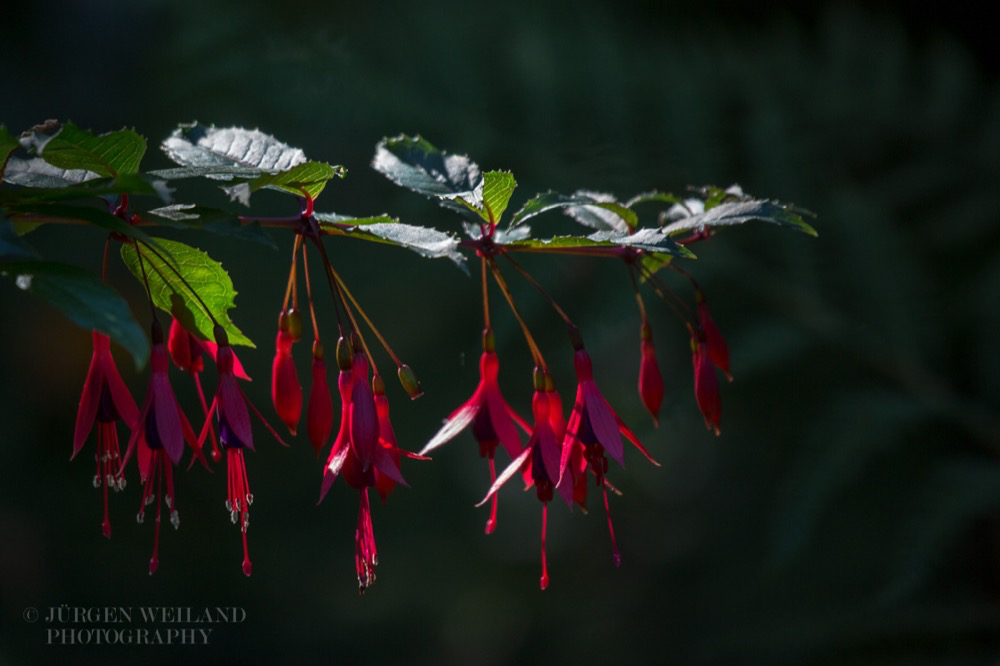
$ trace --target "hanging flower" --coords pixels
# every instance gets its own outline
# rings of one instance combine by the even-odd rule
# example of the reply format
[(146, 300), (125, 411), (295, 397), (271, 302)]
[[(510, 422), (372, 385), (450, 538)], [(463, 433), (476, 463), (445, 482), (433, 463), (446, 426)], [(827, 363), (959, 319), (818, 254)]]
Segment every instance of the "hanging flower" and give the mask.
[(552, 387), (551, 378), (537, 367), (534, 374), (534, 392), (532, 400), (534, 423), (527, 446), (496, 479), (483, 500), (476, 505), (480, 506), (490, 500), (513, 475), (520, 471), (529, 487), (534, 485), (537, 496), (542, 505), (541, 554), (542, 574), (540, 580), (540, 589), (547, 589), (549, 582), (546, 553), (547, 507), (560, 476), (561, 444), (553, 427), (553, 420), (552, 405), (562, 403), (550, 396), (555, 390), (547, 391), (547, 384)]
[(310, 442), (318, 457), (325, 446), (332, 432), (333, 420), (333, 412), (332, 401), (328, 384), (326, 366), (323, 358), (324, 354), (324, 348), (318, 340), (313, 345), (312, 381), (307, 410), (307, 430)]
[(651, 415), (655, 425), (659, 425), (658, 416), (664, 394), (664, 385), (655, 354), (655, 348), (652, 338), (651, 328), (648, 323), (644, 322), (641, 327), (641, 360), (638, 384), (639, 393), (644, 405)]
[(243, 452), (247, 448), (254, 451), (248, 406), (281, 445), (288, 446), (243, 393), (238, 384), (234, 372), (235, 357), (225, 332), (218, 324), (215, 328), (215, 336), (218, 344), (216, 359), (219, 377), (217, 391), (198, 439), (198, 446), (202, 445), (212, 425), (211, 416), (215, 415), (222, 447), (226, 450), (228, 487), (226, 507), (234, 524), (239, 521), (243, 542), (244, 558), (242, 566), (245, 575), (251, 576), (252, 564), (249, 558), (246, 533), (249, 519), (248, 512), (254, 498), (250, 491)]
[(153, 553), (149, 565), (150, 575), (158, 568), (159, 531), (161, 520), (161, 508), (157, 495), (162, 496), (169, 512), (169, 520), (176, 530), (179, 526), (179, 516), (175, 502), (172, 465), (179, 462), (186, 442), (207, 467), (193, 431), (176, 398), (169, 382), (168, 372), (169, 362), (167, 350), (163, 343), (163, 332), (158, 322), (154, 321), (152, 329), (151, 372), (150, 386), (138, 418), (137, 427), (133, 430), (123, 462), (123, 468), (136, 450), (143, 487), (142, 502), (136, 519), (140, 523), (144, 522), (145, 508), (156, 501), (156, 512)]
[[(574, 364), (578, 381), (576, 397), (563, 442), (559, 481), (560, 493), (570, 505), (574, 499), (585, 502), (586, 488), (579, 488), (587, 467), (594, 473), (598, 486), (602, 488), (609, 530), (612, 541), (614, 563), (619, 567), (621, 559), (615, 538), (609, 509), (605, 479), (608, 468), (607, 453), (624, 468), (624, 448), (622, 440), (622, 434), (654, 464), (658, 465), (635, 435), (624, 423), (604, 398), (593, 379), (591, 359), (579, 340), (575, 340)], [(566, 490), (562, 489), (563, 484), (568, 484)]]
[(704, 336), (708, 356), (716, 367), (726, 376), (729, 381), (733, 379), (730, 369), (730, 363), (728, 346), (717, 326), (709, 310), (704, 293), (701, 289), (696, 289), (695, 294), (699, 324)]
[[(214, 342), (200, 340), (186, 329), (177, 318), (173, 318), (168, 337), (168, 347), (171, 358), (177, 367), (192, 376), (203, 412), (208, 420), (208, 405), (199, 375), (204, 369), (204, 354), (206, 353), (212, 358), (216, 358), (217, 346)], [(209, 438), (212, 448), (212, 459), (216, 462), (221, 461), (222, 455), (218, 445), (214, 427), (209, 425)], [(233, 353), (233, 372), (236, 377), (247, 381), (251, 381), (235, 353)], [(204, 461), (204, 456), (195, 458)], [(200, 450), (203, 441), (198, 444)]]
[(710, 349), (704, 332), (699, 330), (691, 339), (692, 359), (694, 370), (694, 389), (697, 403), (704, 418), (706, 427), (720, 436), (721, 404), (718, 383), (710, 356)]
[(376, 484), (377, 475), (382, 475), (395, 484), (407, 485), (390, 450), (379, 442), (379, 422), (374, 393), (368, 382), (368, 360), (362, 351), (351, 355), (352, 345), (342, 337), (338, 344), (337, 358), (340, 369), (338, 383), (342, 404), (342, 420), (338, 436), (333, 445), (324, 472), (319, 502), (323, 500), (335, 480), (342, 474), (347, 484), (359, 491), (359, 507), (358, 522), (355, 534), (355, 561), (360, 593), (364, 593), (375, 580), (375, 570), (378, 560), (372, 525), (368, 489)]
[(301, 318), (298, 312), (290, 311), (279, 316), (279, 328), (276, 339), (276, 351), (272, 366), (272, 384), (271, 389), (272, 401), (279, 416), (288, 428), (291, 434), (295, 436), (301, 412), (303, 397), (294, 362), (291, 352), (293, 344), (301, 338)]
[(138, 410), (118, 371), (110, 350), (110, 337), (94, 330), (92, 334), (93, 352), (78, 409), (74, 433), (72, 460), (79, 453), (96, 421), (97, 433), (96, 473), (93, 480), (94, 488), (103, 488), (103, 505), (104, 515), (101, 527), (104, 536), (110, 538), (112, 532), (108, 510), (108, 488), (119, 491), (125, 487), (116, 423), (121, 419), (130, 430), (135, 430), (138, 417)]
[[(489, 463), (491, 484), (496, 481), (495, 454), (497, 446), (501, 443), (511, 458), (516, 458), (522, 451), (522, 444), (515, 422), (526, 432), (530, 431), (526, 423), (508, 404), (502, 396), (498, 382), (499, 363), (495, 348), (495, 340), (492, 330), (486, 329), (483, 333), (483, 352), (480, 359), (480, 381), (472, 396), (448, 417), (441, 428), (419, 453), (425, 455), (451, 440), (471, 424), (473, 435), (479, 444), (480, 456), (488, 459)], [(490, 535), (496, 527), (497, 500), (494, 494), (491, 504), (490, 516), (486, 524), (485, 532)]]

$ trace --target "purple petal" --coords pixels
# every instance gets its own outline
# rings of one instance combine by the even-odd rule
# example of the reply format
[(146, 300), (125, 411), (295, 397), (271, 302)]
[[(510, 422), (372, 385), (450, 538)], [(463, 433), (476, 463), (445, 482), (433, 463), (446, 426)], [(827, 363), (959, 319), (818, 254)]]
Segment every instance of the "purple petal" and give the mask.
[(617, 417), (593, 383), (589, 383), (584, 390), (587, 416), (597, 441), (602, 445), (609, 456), (624, 467), (624, 448), (617, 422)]

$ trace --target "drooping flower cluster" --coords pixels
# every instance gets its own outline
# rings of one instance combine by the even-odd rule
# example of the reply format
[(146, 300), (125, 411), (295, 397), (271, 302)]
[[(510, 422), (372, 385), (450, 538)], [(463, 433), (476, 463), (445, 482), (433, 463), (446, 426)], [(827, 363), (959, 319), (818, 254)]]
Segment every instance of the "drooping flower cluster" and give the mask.
[[(711, 238), (713, 231), (704, 223), (685, 222), (692, 236), (673, 241), (669, 214), (658, 226), (638, 230), (633, 205), (645, 201), (678, 201), (669, 195), (649, 192), (621, 205), (608, 195), (540, 195), (517, 213), (506, 234), (496, 227), (516, 183), (508, 172), (481, 173), (461, 159), (450, 159), (425, 142), (402, 137), (396, 153), (381, 145), (375, 165), (402, 184), (431, 192), (450, 208), (471, 216), (465, 241), (425, 233), (385, 219), (314, 214), (315, 183), (259, 174), (260, 182), (305, 196), (301, 215), (269, 220), (295, 233), (287, 287), (279, 313), (270, 386), (275, 413), (294, 438), (305, 410), (306, 434), (318, 459), (325, 453), (318, 503), (324, 501), (340, 476), (359, 497), (355, 534), (355, 571), (362, 594), (374, 583), (379, 558), (374, 536), (370, 488), (386, 502), (398, 485), (408, 486), (400, 467), (403, 457), (421, 460), (468, 429), (489, 467), (490, 485), (480, 504), (491, 503), (484, 533), (497, 530), (499, 491), (517, 475), (541, 503), (541, 589), (550, 583), (547, 543), (549, 505), (557, 495), (571, 508), (586, 508), (591, 478), (602, 497), (615, 567), (622, 561), (611, 515), (609, 494), (621, 494), (609, 479), (609, 458), (624, 468), (628, 441), (654, 465), (659, 464), (597, 386), (591, 357), (573, 320), (511, 254), (521, 250), (612, 257), (623, 260), (633, 284), (641, 318), (637, 392), (657, 428), (666, 391), (640, 286), (646, 284), (682, 321), (690, 335), (695, 401), (709, 430), (720, 433), (721, 403), (717, 371), (732, 381), (728, 347), (694, 278), (673, 263), (683, 245)], [(255, 451), (251, 411), (280, 445), (288, 446), (243, 393), (239, 380), (249, 380), (230, 344), (231, 323), (217, 300), (206, 303), (181, 270), (139, 231), (118, 226), (107, 242), (119, 241), (133, 253), (153, 312), (151, 374), (142, 409), (138, 409), (113, 362), (108, 335), (93, 332), (94, 350), (80, 403), (73, 439), (73, 458), (79, 453), (96, 422), (97, 440), (95, 486), (103, 489), (103, 533), (110, 538), (109, 492), (124, 489), (127, 464), (136, 457), (142, 490), (137, 520), (141, 524), (156, 505), (150, 575), (159, 567), (160, 524), (164, 513), (176, 530), (180, 524), (174, 470), (190, 447), (189, 465), (226, 462), (225, 510), (242, 535), (242, 572), (252, 574), (247, 534), (253, 500), (245, 451)], [(334, 268), (323, 242), (325, 237), (352, 234), (454, 258), (459, 247), (475, 251), (482, 268), (483, 329), (478, 382), (470, 397), (455, 409), (418, 455), (401, 449), (390, 418), (389, 398), (368, 342), (377, 339), (395, 364), (401, 385), (412, 399), (423, 393), (413, 371), (398, 359)], [(519, 272), (547, 300), (569, 331), (576, 388), (568, 419), (554, 375), (504, 279), (500, 263)], [(522, 331), (532, 358), (531, 420), (522, 418), (501, 392), (497, 346), (490, 319), (490, 275)], [(340, 410), (335, 410), (310, 280), (309, 252), (322, 260), (322, 276), (330, 290), (337, 327), (336, 363)], [(533, 240), (516, 226), (529, 217), (552, 208), (575, 209), (597, 233), (567, 239)], [(312, 332), (311, 383), (304, 394), (293, 350), (304, 334), (297, 288), (302, 260)], [(195, 433), (169, 383), (169, 358), (194, 380), (204, 420)], [(693, 288), (694, 305), (668, 288), (656, 273), (665, 268), (685, 277)], [(210, 403), (202, 387), (206, 352), (215, 360), (218, 381)], [(112, 213), (129, 226), (143, 221), (128, 212), (127, 196)], [(169, 311), (173, 317), (166, 344), (154, 307)], [(126, 453), (120, 455), (118, 421), (130, 428)], [(156, 289), (151, 288), (143, 260), (155, 261)], [(499, 474), (495, 463), (498, 447), (509, 461)], [(714, 206), (735, 192), (715, 193)], [(243, 222), (268, 221), (264, 218), (241, 218)], [(711, 208), (706, 200), (699, 213)]]

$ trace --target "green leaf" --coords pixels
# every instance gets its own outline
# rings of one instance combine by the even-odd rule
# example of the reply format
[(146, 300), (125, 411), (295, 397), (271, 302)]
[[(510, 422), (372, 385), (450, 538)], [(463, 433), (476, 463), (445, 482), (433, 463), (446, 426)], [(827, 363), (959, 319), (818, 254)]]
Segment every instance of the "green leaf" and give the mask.
[(341, 166), (333, 166), (327, 163), (310, 161), (297, 165), (289, 170), (274, 174), (263, 174), (248, 183), (252, 192), (265, 187), (286, 191), (301, 196), (304, 192), (314, 199), (319, 196), (325, 186), (326, 182), (336, 177), (343, 178), (346, 172), (345, 168)]
[[(189, 288), (193, 288), (211, 311), (215, 318), (228, 334), (229, 342), (234, 345), (255, 346), (230, 320), (228, 311), (235, 307), (235, 290), (228, 274), (221, 265), (202, 251), (179, 242), (158, 237), (155, 241), (169, 253), (170, 263), (183, 278), (183, 282), (165, 262), (166, 258), (162, 253), (158, 254), (146, 247), (140, 246), (142, 261), (154, 304), (168, 313), (172, 312), (172, 296), (176, 296), (193, 316), (197, 332), (203, 339), (214, 340), (213, 323)], [(134, 244), (123, 244), (120, 251), (123, 260), (136, 279), (143, 282), (139, 259)]]
[(456, 237), (436, 229), (400, 223), (392, 218), (385, 216), (373, 218), (353, 218), (332, 214), (317, 214), (316, 217), (322, 229), (336, 235), (343, 235), (368, 241), (389, 244), (408, 249), (428, 258), (450, 258), (461, 270), (467, 270), (465, 266), (465, 257), (458, 251), (459, 241)]
[(48, 163), (58, 168), (72, 170), (81, 169), (110, 177), (138, 173), (140, 162), (146, 150), (146, 140), (134, 131), (125, 129), (96, 136), (91, 132), (81, 130), (71, 123), (66, 123), (55, 135), (42, 144), (40, 155)]
[(2, 181), (9, 156), (19, 147), (18, 139), (9, 133), (5, 126), (0, 125), (0, 181)]
[(12, 278), (19, 288), (33, 293), (49, 302), (76, 324), (86, 329), (95, 329), (107, 334), (130, 352), (138, 368), (144, 367), (149, 355), (149, 343), (142, 329), (132, 316), (127, 304), (118, 293), (91, 273), (77, 267), (60, 263), (37, 261), (12, 262), (0, 261), (0, 272)]
[(626, 207), (631, 208), (640, 204), (656, 202), (674, 204), (680, 204), (684, 200), (672, 194), (654, 190), (638, 194), (634, 196), (625, 203)]
[(446, 200), (462, 199), (469, 207), (481, 209), (483, 197), (484, 180), (479, 167), (466, 156), (450, 154), (440, 150), (418, 135), (412, 137), (402, 134), (393, 138), (385, 138), (377, 144), (372, 167), (395, 183), (431, 198)]
[(614, 234), (613, 232), (596, 232), (587, 237), (575, 236), (561, 236), (545, 239), (526, 239), (505, 243), (505, 247), (519, 249), (532, 250), (561, 249), (565, 250), (603, 248), (619, 248), (626, 247), (668, 257), (672, 256), (695, 257), (691, 252), (660, 233), (658, 229), (643, 229), (635, 234), (626, 236)]
[(203, 230), (217, 235), (257, 242), (277, 251), (278, 247), (271, 236), (256, 222), (244, 222), (237, 216), (224, 210), (192, 204), (175, 204), (148, 211), (142, 215), (164, 226), (185, 229), (194, 229)]
[(485, 220), (494, 224), (499, 222), (517, 185), (512, 173), (508, 171), (492, 171), (484, 173), (483, 198)]
[(528, 201), (524, 205), (514, 216), (509, 227), (516, 226), (533, 217), (550, 210), (584, 205), (597, 207), (611, 211), (623, 219), (628, 224), (637, 218), (634, 213), (618, 203), (600, 201), (591, 196), (579, 194), (568, 196), (552, 191), (537, 195)]
[(221, 165), (186, 166), (149, 171), (147, 175), (166, 180), (177, 180), (203, 177), (221, 179), (229, 179), (234, 177), (255, 178), (261, 175), (265, 172), (258, 168), (228, 164)]
[(565, 208), (565, 213), (582, 225), (598, 230), (607, 230), (622, 234), (627, 234), (634, 230), (638, 223), (638, 217), (632, 210), (622, 205), (611, 194), (581, 190), (574, 193), (573, 197), (587, 197), (601, 203), (601, 206), (591, 205), (572, 205)]
[[(248, 167), (268, 172), (286, 171), (307, 161), (302, 150), (288, 145), (260, 131), (234, 127), (223, 128), (207, 127), (196, 122), (191, 124), (182, 124), (163, 142), (161, 147), (170, 159), (183, 167)], [(215, 173), (215, 177), (225, 178), (228, 174)]]
[(39, 157), (25, 158), (16, 155), (9, 157), (3, 177), (5, 182), (32, 188), (58, 188), (80, 183), (93, 179), (100, 178), (99, 174), (83, 169), (62, 169), (54, 166)]
[(733, 226), (754, 220), (758, 220), (796, 229), (813, 236), (818, 235), (814, 228), (804, 221), (798, 211), (791, 207), (773, 201), (756, 199), (747, 199), (739, 201), (720, 203), (709, 209), (689, 214), (687, 209), (677, 206), (661, 214), (661, 222), (664, 233), (671, 235), (690, 230), (700, 230), (710, 227)]

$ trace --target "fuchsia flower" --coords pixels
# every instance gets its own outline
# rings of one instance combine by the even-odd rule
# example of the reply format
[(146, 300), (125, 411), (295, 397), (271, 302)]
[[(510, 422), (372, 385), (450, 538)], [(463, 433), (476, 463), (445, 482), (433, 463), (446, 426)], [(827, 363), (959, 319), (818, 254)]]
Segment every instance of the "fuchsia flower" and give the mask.
[(228, 486), (226, 507), (234, 524), (239, 520), (243, 543), (244, 557), (242, 567), (245, 575), (251, 576), (252, 564), (249, 558), (246, 534), (248, 526), (248, 511), (254, 495), (250, 492), (243, 453), (244, 448), (254, 449), (248, 406), (281, 445), (288, 446), (241, 391), (234, 374), (235, 356), (224, 330), (217, 325), (214, 332), (218, 344), (216, 359), (219, 377), (217, 391), (207, 415), (206, 420), (198, 439), (198, 447), (202, 446), (212, 424), (211, 415), (215, 414), (219, 430), (219, 439), (227, 455), (227, 482)]
[(291, 353), (293, 344), (301, 338), (301, 317), (296, 311), (282, 313), (279, 319), (279, 329), (276, 339), (276, 352), (272, 365), (272, 401), (279, 416), (288, 428), (291, 434), (295, 436), (301, 412), (303, 397), (294, 362)]
[(108, 488), (120, 491), (126, 486), (122, 471), (116, 422), (122, 420), (131, 431), (136, 429), (138, 410), (118, 371), (110, 350), (110, 337), (104, 334), (92, 331), (93, 353), (79, 404), (74, 433), (72, 459), (80, 452), (96, 420), (98, 437), (96, 460), (96, 471), (93, 481), (95, 488), (103, 488), (104, 516), (101, 529), (104, 536), (110, 538), (111, 528), (108, 511)]
[(620, 566), (620, 555), (615, 538), (608, 503), (605, 477), (608, 467), (606, 453), (624, 468), (624, 448), (622, 440), (622, 434), (654, 464), (659, 466), (635, 435), (614, 411), (601, 393), (593, 379), (591, 359), (580, 341), (574, 340), (575, 351), (574, 362), (578, 383), (576, 397), (562, 445), (562, 453), (559, 465), (559, 492), (571, 507), (574, 499), (581, 503), (585, 500), (585, 470), (588, 466), (596, 477), (597, 485), (602, 488), (608, 524), (613, 546), (615, 565)]
[[(495, 350), (495, 339), (491, 329), (483, 331), (483, 352), (480, 359), (480, 382), (472, 396), (449, 416), (442, 427), (419, 453), (425, 455), (451, 440), (471, 424), (473, 435), (479, 444), (480, 456), (488, 458), (492, 485), (497, 480), (494, 459), (497, 445), (501, 443), (512, 459), (522, 453), (522, 443), (515, 422), (528, 433), (527, 424), (507, 403), (502, 396), (498, 382), (499, 363)], [(484, 531), (488, 534), (492, 533), (496, 527), (497, 500), (495, 494), (491, 504), (491, 512)]]
[(699, 331), (691, 337), (692, 360), (694, 371), (694, 389), (697, 403), (705, 421), (706, 427), (717, 435), (720, 435), (721, 403), (717, 378), (712, 364), (710, 346), (703, 331)]
[(639, 393), (643, 403), (653, 418), (654, 424), (658, 426), (658, 414), (662, 403), (664, 392), (664, 385), (657, 361), (650, 326), (644, 322), (641, 327), (641, 360), (638, 384)]
[[(190, 374), (194, 380), (201, 405), (208, 422), (208, 406), (200, 379), (200, 374), (204, 369), (203, 353), (208, 353), (214, 360), (217, 350), (217, 345), (210, 341), (202, 341), (187, 331), (175, 317), (171, 324), (168, 340), (168, 347), (171, 358), (178, 368)], [(215, 462), (221, 461), (221, 453), (218, 447), (214, 426), (209, 425), (209, 437), (212, 447), (212, 457)], [(233, 371), (235, 376), (246, 381), (251, 381), (234, 352), (233, 357)], [(199, 450), (203, 443), (202, 439), (198, 444)], [(196, 457), (204, 462), (204, 456)]]
[[(156, 501), (159, 494), (163, 497), (169, 513), (169, 520), (176, 530), (179, 526), (179, 517), (174, 497), (172, 464), (177, 464), (182, 456), (185, 440), (200, 460), (207, 466), (193, 431), (176, 398), (169, 382), (168, 372), (169, 362), (167, 350), (163, 343), (163, 332), (158, 322), (154, 321), (152, 329), (151, 374), (150, 385), (127, 449), (123, 462), (124, 467), (138, 446), (138, 460), (143, 489), (142, 501), (137, 517), (138, 523), (143, 523), (146, 506)], [(158, 548), (161, 517), (161, 505), (157, 501), (153, 553), (149, 566), (150, 575), (158, 568)]]
[[(546, 553), (547, 505), (553, 496), (553, 491), (560, 478), (561, 443), (557, 435), (557, 427), (562, 418), (560, 401), (554, 390), (551, 378), (536, 367), (534, 378), (535, 389), (532, 401), (534, 423), (527, 446), (496, 479), (483, 499), (477, 506), (481, 506), (496, 495), (500, 488), (517, 472), (521, 471), (528, 487), (534, 485), (538, 499), (542, 502), (541, 557), (542, 571), (540, 586), (543, 591), (549, 584)], [(561, 411), (558, 415), (552, 413), (554, 405)]]
[(317, 340), (313, 345), (312, 384), (310, 390), (307, 412), (307, 430), (310, 442), (318, 457), (330, 436), (333, 424), (333, 414), (332, 401), (327, 379), (326, 365), (323, 359), (324, 351), (322, 344)]
[[(337, 358), (340, 369), (338, 384), (342, 405), (342, 418), (338, 436), (331, 449), (324, 472), (319, 502), (323, 500), (338, 476), (342, 474), (348, 485), (358, 490), (360, 497), (358, 521), (355, 537), (355, 562), (360, 591), (362, 595), (375, 579), (375, 570), (378, 560), (372, 525), (368, 489), (377, 484), (379, 478), (385, 478), (383, 486), (389, 482), (408, 486), (398, 467), (398, 456), (401, 451), (393, 445), (387, 446), (389, 437), (396, 439), (390, 427), (382, 432), (375, 393), (368, 382), (368, 359), (360, 350), (351, 357), (351, 345), (342, 337), (338, 344)], [(380, 378), (375, 378), (375, 386), (383, 391)], [(384, 423), (388, 425), (387, 402)]]
[(729, 352), (727, 344), (710, 313), (704, 294), (700, 289), (696, 289), (695, 294), (699, 324), (701, 329), (704, 333), (705, 342), (707, 347), (707, 353), (712, 362), (726, 376), (729, 381), (733, 379), (730, 369)]

